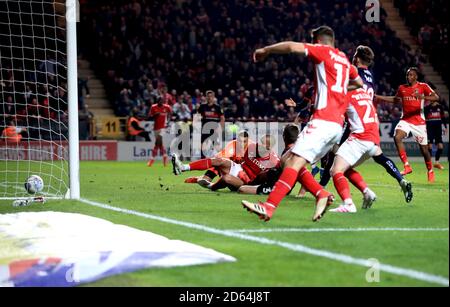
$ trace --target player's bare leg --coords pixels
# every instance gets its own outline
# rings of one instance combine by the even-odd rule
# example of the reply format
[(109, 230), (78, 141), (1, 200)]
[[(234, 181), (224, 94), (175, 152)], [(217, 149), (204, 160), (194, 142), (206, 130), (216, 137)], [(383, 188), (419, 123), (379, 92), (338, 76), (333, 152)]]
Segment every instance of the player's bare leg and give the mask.
[(406, 175), (410, 173), (412, 173), (412, 169), (408, 161), (408, 160), (404, 144), (403, 143), (403, 139), (408, 136), (407, 135), (403, 130), (397, 129), (396, 128), (394, 138), (396, 147), (400, 158), (404, 165), (404, 169), (401, 173), (402, 175)]
[(237, 177), (233, 176), (229, 174), (226, 174), (221, 177), (216, 183), (210, 185), (210, 190), (214, 191), (228, 187), (234, 190), (238, 190), (240, 187), (244, 185), (243, 181)]
[[(161, 155), (163, 156), (163, 164), (164, 162), (164, 157), (163, 152), (164, 150), (162, 141), (162, 137), (159, 131), (155, 131), (155, 143), (154, 147), (152, 151), (152, 156), (147, 163), (147, 164), (150, 168), (154, 163), (154, 162), (159, 150)], [(166, 155), (166, 159), (167, 161), (167, 157)]]
[(422, 154), (423, 155), (427, 170), (427, 174), (428, 182), (432, 183), (435, 179), (435, 175), (433, 169), (432, 163), (431, 156), (429, 152), (428, 147), (427, 145), (420, 145), (420, 149)]
[(154, 148), (152, 149), (151, 154), (152, 155), (148, 162), (147, 161), (147, 166), (150, 167), (154, 164), (155, 159), (157, 155), (158, 149), (157, 145), (155, 144)]
[(168, 158), (166, 150), (163, 143), (163, 138), (161, 134), (157, 134), (159, 135), (156, 138), (156, 142), (160, 151), (160, 156), (162, 156), (163, 164), (165, 168), (167, 166)]
[(210, 182), (214, 179), (206, 175), (202, 175), (200, 176), (194, 176), (186, 178), (184, 182), (187, 183), (198, 183), (198, 181), (204, 179), (202, 180), (206, 180)]
[(249, 194), (256, 195), (259, 186), (258, 185), (254, 186), (250, 185), (243, 185), (238, 189), (238, 193), (245, 194)]
[(163, 166), (165, 167), (167, 166), (168, 158), (166, 148), (165, 150), (164, 145), (161, 145), (160, 148), (160, 155), (162, 156), (163, 162)]

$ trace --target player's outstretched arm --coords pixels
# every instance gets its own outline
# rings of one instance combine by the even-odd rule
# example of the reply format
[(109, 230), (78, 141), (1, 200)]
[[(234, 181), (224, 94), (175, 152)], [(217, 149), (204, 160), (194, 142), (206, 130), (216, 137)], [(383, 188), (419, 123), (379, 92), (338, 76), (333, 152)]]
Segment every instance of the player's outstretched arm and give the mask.
[(273, 54), (286, 54), (290, 53), (305, 54), (305, 44), (291, 41), (285, 41), (287, 42), (282, 42), (268, 46), (256, 50), (253, 55), (253, 61), (258, 62), (263, 61), (268, 55)]
[(364, 84), (361, 78), (357, 78), (356, 80), (350, 80), (349, 83), (348, 88), (347, 86), (348, 91), (352, 91), (358, 89), (358, 88), (362, 88), (364, 85)]
[(420, 98), (430, 102), (439, 101), (440, 98), (439, 97), (435, 92), (431, 92), (433, 93), (429, 93), (431, 94), (427, 96), (425, 95), (423, 95), (417, 98)]
[(375, 97), (379, 100), (384, 101), (390, 103), (395, 103), (399, 101), (399, 98), (396, 96), (387, 96), (379, 95), (375, 95)]
[(347, 88), (348, 91), (356, 90), (356, 89), (364, 87), (364, 83), (362, 79), (359, 75), (358, 73), (358, 69), (353, 65), (351, 65), (350, 68), (349, 76), (350, 78)]

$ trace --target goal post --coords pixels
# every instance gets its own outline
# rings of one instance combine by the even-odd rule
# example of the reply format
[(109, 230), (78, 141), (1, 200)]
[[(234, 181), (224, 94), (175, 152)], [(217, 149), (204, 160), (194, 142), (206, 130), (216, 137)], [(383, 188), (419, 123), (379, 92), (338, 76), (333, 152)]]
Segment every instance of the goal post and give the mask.
[(78, 91), (77, 50), (77, 39), (76, 24), (78, 16), (77, 15), (79, 7), (78, 0), (66, 0), (66, 25), (67, 45), (68, 89), (68, 102), (69, 124), (69, 181), (70, 191), (69, 195), (71, 199), (80, 199), (79, 167), (79, 141), (78, 110)]
[[(76, 25), (79, 9), (77, 0), (1, 0), (0, 5), (0, 199), (22, 199), (37, 196), (60, 199), (65, 198), (80, 199), (79, 171), (78, 100), (78, 91)], [(44, 189), (40, 195), (28, 195), (23, 185), (27, 178), (33, 174), (42, 177), (44, 181)]]

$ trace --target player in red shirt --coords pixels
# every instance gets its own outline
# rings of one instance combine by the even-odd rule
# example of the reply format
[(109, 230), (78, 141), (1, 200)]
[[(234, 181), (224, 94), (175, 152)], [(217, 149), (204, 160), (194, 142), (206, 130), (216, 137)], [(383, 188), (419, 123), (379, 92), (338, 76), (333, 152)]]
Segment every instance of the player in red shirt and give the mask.
[(222, 178), (217, 182), (202, 186), (213, 190), (217, 190), (231, 186), (236, 188), (236, 189), (243, 185), (251, 182), (262, 172), (279, 165), (280, 160), (276, 154), (262, 145), (252, 143), (248, 145), (248, 147), (242, 159), (242, 163), (240, 164), (225, 158), (211, 158), (203, 159), (186, 164), (183, 164), (175, 153), (172, 156), (173, 171), (175, 175), (179, 175), (183, 172), (198, 170), (206, 170), (212, 167), (216, 168), (219, 171)]
[(425, 118), (424, 113), (424, 105), (425, 101), (439, 101), (438, 95), (426, 83), (418, 82), (418, 68), (412, 67), (407, 70), (406, 78), (408, 83), (404, 85), (400, 85), (395, 96), (376, 96), (378, 99), (392, 103), (397, 102), (402, 102), (403, 113), (400, 121), (396, 127), (394, 139), (400, 158), (404, 164), (404, 170), (401, 174), (405, 175), (411, 173), (412, 169), (408, 161), (404, 145), (402, 140), (407, 137), (411, 132), (416, 142), (420, 145), (420, 149), (425, 161), (426, 166), (428, 171), (427, 174), (429, 182), (434, 182), (434, 174), (431, 157), (428, 148), (428, 144)]
[[(244, 130), (239, 132), (236, 139), (232, 140), (219, 152), (213, 157), (218, 158), (225, 158), (239, 164), (242, 163), (242, 160), (245, 153), (249, 144), (254, 144), (254, 142), (250, 139), (247, 131)], [(208, 186), (211, 182), (217, 175), (218, 171), (213, 168), (209, 170), (203, 175), (201, 176), (190, 177), (185, 180), (185, 183), (197, 183), (202, 186)]]
[(392, 160), (384, 156), (380, 146), (379, 124), (377, 116), (376, 109), (373, 104), (374, 91), (373, 86), (374, 82), (372, 74), (368, 67), (373, 63), (374, 53), (368, 46), (358, 46), (353, 59), (353, 64), (358, 67), (358, 71), (364, 83), (364, 87), (348, 93), (347, 98), (350, 102), (349, 106), (346, 113), (350, 131), (350, 135), (337, 151), (330, 173), (333, 177), (334, 186), (344, 202), (338, 208), (331, 210), (332, 212), (353, 213), (357, 211), (356, 207), (352, 199), (347, 179), (351, 181), (353, 185), (359, 189), (363, 195), (363, 203), (362, 208), (366, 209), (370, 208), (376, 199), (376, 195), (367, 185), (360, 174), (353, 169), (371, 157), (379, 164), (383, 166), (390, 175), (397, 180), (405, 196), (406, 202), (410, 202), (413, 196), (411, 183), (404, 179)]
[(152, 151), (152, 156), (147, 164), (150, 168), (153, 164), (159, 148), (160, 154), (163, 158), (163, 163), (165, 167), (167, 164), (167, 153), (164, 147), (163, 142), (163, 134), (167, 126), (168, 119), (172, 113), (172, 109), (169, 105), (164, 103), (164, 101), (161, 96), (157, 96), (157, 103), (152, 105), (148, 116), (154, 118), (154, 125), (155, 143), (154, 147)]
[[(255, 62), (260, 62), (271, 54), (283, 54), (294, 53), (304, 55), (315, 63), (315, 106), (312, 118), (305, 129), (301, 133), (286, 162), (282, 173), (265, 203), (256, 204), (243, 200), (242, 204), (248, 210), (258, 215), (262, 219), (268, 222), (281, 201), (291, 190), (297, 180), (299, 171), (308, 163), (314, 163), (324, 156), (334, 145), (338, 143), (342, 135), (344, 114), (348, 105), (346, 98), (347, 88), (350, 83), (362, 88), (363, 83), (356, 69), (349, 61), (343, 52), (334, 47), (335, 42), (334, 31), (326, 26), (322, 26), (312, 31), (313, 44), (292, 42), (283, 42), (255, 50), (253, 57)], [(322, 190), (316, 198), (316, 208), (312, 220), (317, 222), (326, 211), (331, 195), (328, 191)]]

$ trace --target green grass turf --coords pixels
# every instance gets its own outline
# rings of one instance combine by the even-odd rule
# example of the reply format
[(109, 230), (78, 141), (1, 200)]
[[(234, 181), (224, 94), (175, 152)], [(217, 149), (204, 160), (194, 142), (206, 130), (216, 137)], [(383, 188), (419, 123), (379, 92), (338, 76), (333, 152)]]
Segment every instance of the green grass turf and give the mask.
[[(182, 183), (187, 176), (200, 175), (201, 172), (186, 173), (178, 177), (172, 176), (170, 167), (164, 168), (158, 162), (150, 169), (144, 163), (122, 162), (81, 162), (81, 189), (83, 198), (104, 203), (113, 206), (221, 229), (317, 228), (397, 227), (402, 228), (417, 228), (422, 227), (449, 228), (448, 215), (448, 163), (444, 163), (445, 171), (436, 170), (436, 183), (427, 184), (424, 163), (412, 163), (414, 171), (408, 178), (413, 183), (414, 198), (411, 204), (406, 204), (397, 184), (381, 167), (373, 163), (368, 163), (358, 168), (370, 186), (379, 196), (371, 210), (359, 210), (357, 214), (344, 215), (329, 213), (318, 223), (311, 223), (314, 200), (309, 194), (304, 200), (289, 196), (283, 201), (270, 223), (260, 222), (257, 217), (243, 210), (240, 204), (241, 199), (253, 200), (266, 199), (262, 196), (243, 196), (228, 191), (210, 192), (196, 185)], [(45, 205), (36, 204), (23, 208), (13, 208), (10, 201), (0, 200), (0, 213), (24, 211), (58, 211), (82, 213), (163, 235), (171, 239), (180, 239), (214, 249), (237, 258), (238, 262), (165, 269), (151, 269), (110, 277), (88, 285), (95, 286), (436, 286), (431, 283), (382, 272), (380, 283), (369, 283), (365, 281), (366, 268), (288, 250), (282, 247), (266, 245), (223, 236), (94, 207), (75, 201), (48, 201)], [(447, 277), (449, 273), (449, 262), (448, 257), (449, 231), (433, 232), (412, 232), (384, 231), (380, 232), (323, 232), (317, 233), (287, 232), (250, 233), (249, 235), (302, 245), (364, 259), (375, 258), (382, 263)], [(361, 202), (361, 194), (352, 187), (355, 201)], [(335, 192), (331, 182), (327, 188)]]

